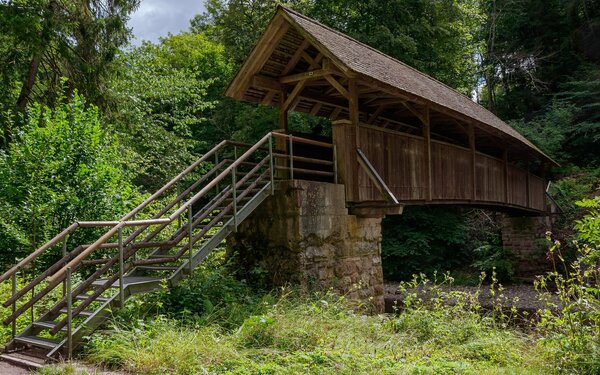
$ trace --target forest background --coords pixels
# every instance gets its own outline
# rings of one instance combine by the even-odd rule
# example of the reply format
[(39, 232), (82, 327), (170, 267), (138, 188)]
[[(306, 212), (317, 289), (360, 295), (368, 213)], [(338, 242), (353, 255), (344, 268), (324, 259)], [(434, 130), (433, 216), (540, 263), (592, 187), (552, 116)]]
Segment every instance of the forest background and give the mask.
[[(252, 142), (277, 126), (278, 109), (231, 101), (223, 96), (224, 89), (255, 43), (280, 2), (403, 61), (473, 98), (526, 136), (562, 165), (553, 171), (552, 194), (564, 210), (555, 230), (559, 238), (570, 238), (575, 221), (584, 213), (573, 202), (599, 194), (600, 170), (600, 0), (392, 0), (388, 1), (314, 0), (205, 0), (205, 13), (194, 16), (187, 31), (133, 47), (127, 22), (140, 0), (0, 0), (0, 266), (5, 267), (28, 254), (75, 220), (114, 220), (224, 138)], [(414, 273), (450, 268), (465, 278), (495, 267), (504, 280), (512, 277), (511, 255), (501, 249), (498, 218), (492, 213), (476, 210), (409, 208), (401, 217), (387, 218), (384, 224), (383, 254), (386, 277), (397, 280), (409, 278)], [(291, 113), (290, 128), (306, 132), (325, 120)], [(85, 239), (72, 237), (74, 243)]]

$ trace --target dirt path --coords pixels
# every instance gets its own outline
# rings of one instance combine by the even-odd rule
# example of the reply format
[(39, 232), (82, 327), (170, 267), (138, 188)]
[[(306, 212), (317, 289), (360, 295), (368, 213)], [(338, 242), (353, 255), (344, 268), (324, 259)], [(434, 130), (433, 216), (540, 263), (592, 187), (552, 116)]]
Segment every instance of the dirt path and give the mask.
[(0, 375), (26, 375), (30, 374), (30, 371), (3, 361), (0, 361)]

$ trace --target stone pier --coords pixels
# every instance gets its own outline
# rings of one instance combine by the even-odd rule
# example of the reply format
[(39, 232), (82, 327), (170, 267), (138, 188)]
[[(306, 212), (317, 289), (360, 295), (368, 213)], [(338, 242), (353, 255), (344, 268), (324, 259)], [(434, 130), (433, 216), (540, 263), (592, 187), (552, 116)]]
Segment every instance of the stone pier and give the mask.
[(237, 232), (228, 239), (229, 250), (237, 253), (236, 260), (240, 266), (247, 270), (259, 267), (267, 273), (269, 281), (274, 285), (297, 284), (306, 289), (324, 289), (331, 288), (353, 300), (358, 301), (374, 312), (382, 312), (384, 307), (383, 292), (383, 277), (381, 259), (381, 217), (360, 217), (349, 214), (345, 204), (344, 185), (309, 181), (295, 180), (279, 182), (275, 195), (270, 197), (240, 225)]
[(551, 230), (551, 221), (549, 217), (516, 217), (504, 216), (502, 223), (502, 237), (503, 247), (511, 253), (515, 270), (515, 276), (520, 279), (525, 280), (532, 280), (535, 276), (540, 275), (550, 270), (551, 264), (547, 257), (547, 253), (550, 245), (546, 239), (546, 232)]

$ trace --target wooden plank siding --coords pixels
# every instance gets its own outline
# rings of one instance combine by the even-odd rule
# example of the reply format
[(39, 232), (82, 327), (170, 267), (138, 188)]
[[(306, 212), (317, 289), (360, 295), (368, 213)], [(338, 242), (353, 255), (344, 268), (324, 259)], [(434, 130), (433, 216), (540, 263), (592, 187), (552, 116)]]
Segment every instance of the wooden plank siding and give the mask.
[[(361, 126), (361, 148), (378, 173), (399, 200), (422, 200), (427, 198), (427, 172), (425, 152), (423, 145), (423, 138), (396, 132), (384, 132), (372, 127)], [(380, 201), (384, 198), (368, 178), (362, 169), (359, 173), (359, 201)]]
[[(505, 167), (505, 160), (475, 152), (475, 195), (473, 195), (473, 155), (471, 149), (431, 139), (432, 193), (432, 203), (470, 202), (513, 206), (543, 211), (545, 208), (544, 179), (532, 174), (527, 180), (527, 172), (509, 164)], [(360, 146), (363, 151), (377, 172), (399, 200), (406, 203), (413, 201), (428, 201), (428, 191), (427, 159), (423, 145), (423, 137), (367, 125), (360, 125)], [(354, 176), (348, 176), (348, 171), (352, 171), (356, 157), (349, 145), (356, 131), (347, 123), (334, 126), (333, 138), (338, 146), (338, 160), (345, 165), (339, 167), (346, 170), (344, 180), (355, 183), (354, 187), (347, 186), (352, 198), (347, 200), (353, 202), (384, 201), (383, 197), (361, 168), (355, 169)]]

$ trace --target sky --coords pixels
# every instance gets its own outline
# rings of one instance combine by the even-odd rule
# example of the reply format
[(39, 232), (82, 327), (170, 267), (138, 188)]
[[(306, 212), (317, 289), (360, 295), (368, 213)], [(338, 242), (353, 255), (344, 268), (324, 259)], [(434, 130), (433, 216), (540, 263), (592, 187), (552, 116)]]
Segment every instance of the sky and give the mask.
[(128, 26), (132, 28), (134, 37), (133, 44), (137, 45), (141, 44), (142, 40), (148, 40), (156, 43), (160, 37), (165, 37), (169, 33), (176, 34), (183, 30), (187, 30), (189, 26), (189, 20), (195, 15), (204, 11), (203, 0), (141, 0), (138, 10), (132, 14)]

